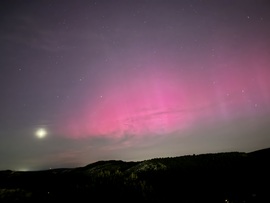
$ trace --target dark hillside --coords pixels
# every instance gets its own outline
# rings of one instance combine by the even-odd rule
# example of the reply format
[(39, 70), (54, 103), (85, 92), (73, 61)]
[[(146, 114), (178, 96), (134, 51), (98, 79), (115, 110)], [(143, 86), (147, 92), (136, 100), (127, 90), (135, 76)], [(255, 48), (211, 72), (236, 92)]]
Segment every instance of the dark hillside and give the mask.
[(57, 169), (42, 171), (25, 172), (5, 171), (0, 171), (0, 202), (43, 202), (64, 201), (89, 202), (98, 200), (103, 201), (134, 202), (171, 202), (177, 200), (177, 202), (255, 202), (270, 202), (269, 187), (270, 178), (269, 171), (270, 149), (265, 149), (254, 152), (246, 153), (234, 152), (183, 156), (171, 158), (159, 158), (138, 162), (110, 161), (101, 161), (82, 167), (71, 169)]

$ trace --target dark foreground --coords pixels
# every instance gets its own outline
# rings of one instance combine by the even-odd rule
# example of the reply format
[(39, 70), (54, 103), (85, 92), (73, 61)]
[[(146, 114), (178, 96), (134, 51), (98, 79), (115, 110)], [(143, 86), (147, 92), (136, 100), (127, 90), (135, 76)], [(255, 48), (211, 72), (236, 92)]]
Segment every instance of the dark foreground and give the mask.
[(0, 202), (54, 202), (58, 201), (63, 202), (95, 202), (99, 201), (118, 202), (181, 202), (185, 203), (206, 202), (211, 202), (215, 203), (224, 202), (244, 203), (255, 202), (270, 202), (270, 169), (269, 165), (270, 157), (270, 149), (265, 149), (259, 151), (248, 153), (231, 152), (227, 153), (207, 154), (155, 159), (139, 162), (107, 161), (101, 161), (83, 167), (71, 169), (56, 169), (44, 171), (28, 172), (0, 171)]

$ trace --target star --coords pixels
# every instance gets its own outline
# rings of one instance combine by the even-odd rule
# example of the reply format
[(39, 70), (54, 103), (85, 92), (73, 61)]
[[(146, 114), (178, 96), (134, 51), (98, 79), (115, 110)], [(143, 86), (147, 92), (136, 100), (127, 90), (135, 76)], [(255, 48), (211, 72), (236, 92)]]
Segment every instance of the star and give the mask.
[(37, 131), (35, 133), (36, 137), (40, 139), (42, 139), (46, 137), (47, 133), (46, 129), (42, 128), (41, 128), (37, 129)]

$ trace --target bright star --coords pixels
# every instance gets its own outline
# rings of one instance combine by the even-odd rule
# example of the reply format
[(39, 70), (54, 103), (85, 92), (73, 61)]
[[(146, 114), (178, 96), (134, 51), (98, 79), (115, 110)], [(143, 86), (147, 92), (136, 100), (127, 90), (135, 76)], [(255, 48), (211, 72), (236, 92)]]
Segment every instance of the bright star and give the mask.
[(40, 128), (36, 131), (35, 135), (40, 139), (44, 138), (47, 134), (47, 132), (44, 128)]

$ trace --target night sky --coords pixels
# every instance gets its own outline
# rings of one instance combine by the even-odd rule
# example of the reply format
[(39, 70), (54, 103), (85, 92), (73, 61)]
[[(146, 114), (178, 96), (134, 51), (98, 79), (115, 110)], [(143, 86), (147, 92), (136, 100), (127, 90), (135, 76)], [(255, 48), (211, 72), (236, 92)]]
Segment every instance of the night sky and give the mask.
[(160, 157), (171, 157), (189, 154), (212, 153), (228, 151), (237, 151), (248, 152), (270, 146), (270, 2), (258, 0), (222, 0), (218, 1), (166, 0), (85, 1), (39, 0), (1, 0), (0, 6), (0, 170), (37, 170), (53, 168), (83, 166), (99, 160), (115, 160), (136, 161)]

